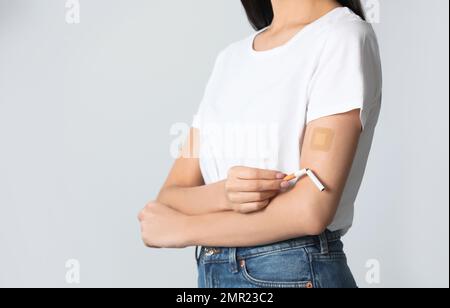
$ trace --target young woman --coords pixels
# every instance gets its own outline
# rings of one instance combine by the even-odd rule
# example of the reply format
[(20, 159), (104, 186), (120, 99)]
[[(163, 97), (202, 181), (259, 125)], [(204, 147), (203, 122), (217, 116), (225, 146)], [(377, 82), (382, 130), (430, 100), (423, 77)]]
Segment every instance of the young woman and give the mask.
[[(381, 104), (381, 71), (377, 40), (372, 28), (365, 20), (360, 1), (308, 0), (242, 0), (250, 22), (258, 31), (253, 35), (229, 46), (218, 57), (184, 152), (176, 162), (156, 201), (149, 204), (140, 214), (143, 240), (148, 247), (180, 248), (190, 246), (202, 246), (198, 257), (199, 287), (303, 287), (307, 288), (356, 287), (355, 281), (348, 267), (341, 238), (352, 225), (354, 204), (363, 176)], [(327, 189), (321, 193), (308, 177), (301, 178), (295, 185), (285, 180), (285, 175), (303, 168), (311, 168)]]

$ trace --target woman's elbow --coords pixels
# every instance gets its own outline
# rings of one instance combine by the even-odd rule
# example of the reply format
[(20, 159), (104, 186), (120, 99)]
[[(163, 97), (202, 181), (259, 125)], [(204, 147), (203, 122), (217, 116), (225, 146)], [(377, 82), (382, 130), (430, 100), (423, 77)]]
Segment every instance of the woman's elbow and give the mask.
[(157, 196), (156, 201), (163, 204), (167, 203), (168, 196), (173, 187), (171, 186), (165, 186), (163, 187), (162, 187)]
[(317, 236), (322, 234), (327, 230), (328, 224), (323, 223), (319, 221), (310, 221), (312, 222), (308, 222), (305, 227), (305, 231), (306, 235), (311, 236)]
[(282, 218), (285, 227), (287, 222), (290, 227), (289, 229), (292, 233), (293, 236), (315, 236), (320, 235), (325, 232), (333, 220), (336, 212), (337, 206), (333, 200), (318, 198), (316, 195), (307, 199), (305, 195), (301, 196), (293, 196), (297, 198), (293, 198), (287, 199), (288, 195), (280, 197), (278, 205), (281, 206), (270, 206), (266, 209), (269, 217), (274, 217), (277, 211), (283, 211)]
[(328, 227), (332, 222), (334, 215), (329, 209), (331, 208), (328, 204), (327, 206), (316, 204), (315, 204), (316, 205), (308, 207), (308, 208), (304, 214), (302, 221), (302, 228), (307, 235), (312, 236), (316, 236), (320, 235), (326, 231)]

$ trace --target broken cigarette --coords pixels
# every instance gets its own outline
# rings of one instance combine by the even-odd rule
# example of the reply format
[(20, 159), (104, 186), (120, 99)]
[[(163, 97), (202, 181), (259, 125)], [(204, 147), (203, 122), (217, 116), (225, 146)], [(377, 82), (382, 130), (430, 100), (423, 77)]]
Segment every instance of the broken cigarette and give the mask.
[(306, 168), (298, 171), (284, 178), (285, 181), (291, 181), (295, 179), (298, 181), (301, 178), (306, 175), (310, 178), (314, 185), (322, 192), (325, 190), (325, 186), (324, 186), (313, 172), (312, 170)]

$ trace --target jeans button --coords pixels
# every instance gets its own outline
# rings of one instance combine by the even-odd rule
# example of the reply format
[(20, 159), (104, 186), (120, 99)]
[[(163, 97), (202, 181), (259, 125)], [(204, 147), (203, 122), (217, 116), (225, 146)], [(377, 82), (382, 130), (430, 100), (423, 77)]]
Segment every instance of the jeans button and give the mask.
[(313, 282), (309, 282), (306, 284), (306, 288), (309, 289), (313, 289), (314, 287), (312, 283)]

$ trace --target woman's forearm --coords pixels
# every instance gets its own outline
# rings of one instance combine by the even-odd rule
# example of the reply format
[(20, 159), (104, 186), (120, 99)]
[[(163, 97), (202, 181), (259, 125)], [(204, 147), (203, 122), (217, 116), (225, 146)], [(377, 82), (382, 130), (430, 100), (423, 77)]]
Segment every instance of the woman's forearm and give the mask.
[(294, 222), (290, 215), (284, 216), (279, 213), (271, 212), (267, 209), (263, 211), (247, 215), (234, 212), (225, 212), (192, 217), (189, 225), (188, 246), (230, 247), (244, 247), (262, 245), (276, 242), (306, 235), (306, 232), (299, 232), (299, 222)]
[(227, 201), (225, 191), (225, 185), (223, 181), (212, 184), (195, 187), (186, 187), (170, 186), (162, 189), (158, 197), (157, 201), (170, 207), (175, 210), (187, 215), (202, 215), (210, 213), (218, 212), (227, 210)]
[(187, 246), (231, 247), (246, 247), (260, 245), (277, 242), (283, 239), (293, 238), (289, 236), (287, 230), (292, 229), (285, 226), (281, 226), (277, 220), (262, 212), (255, 213), (246, 215), (234, 212), (224, 212), (196, 217), (192, 217), (189, 224)]
[(189, 217), (187, 236), (188, 246), (237, 247), (242, 247), (262, 245), (308, 235), (317, 235), (323, 232), (326, 228), (329, 222), (329, 217), (330, 205), (325, 202), (321, 204), (317, 202), (318, 198), (310, 198), (304, 195), (301, 197), (298, 192), (290, 192), (275, 198), (269, 207), (262, 211), (247, 215), (234, 212), (225, 212)]

